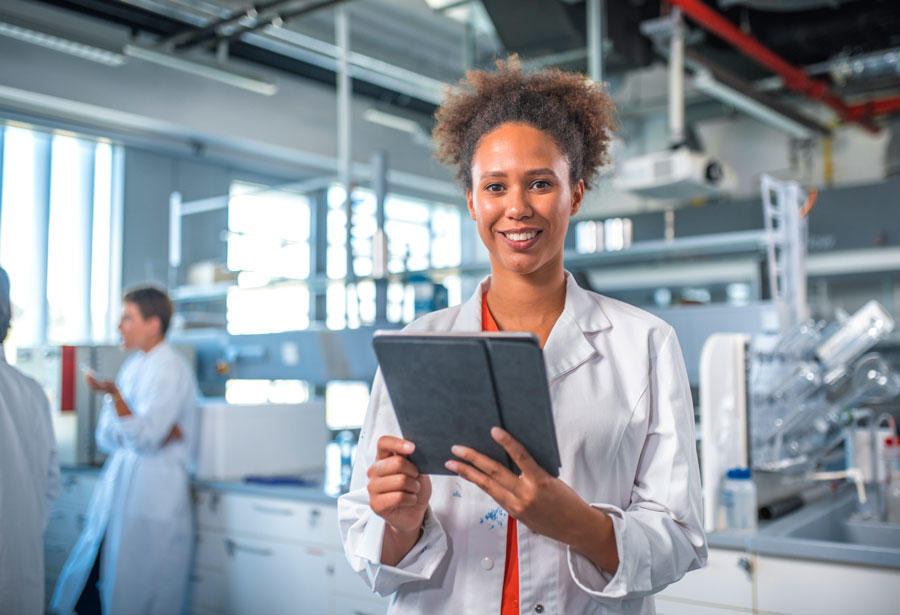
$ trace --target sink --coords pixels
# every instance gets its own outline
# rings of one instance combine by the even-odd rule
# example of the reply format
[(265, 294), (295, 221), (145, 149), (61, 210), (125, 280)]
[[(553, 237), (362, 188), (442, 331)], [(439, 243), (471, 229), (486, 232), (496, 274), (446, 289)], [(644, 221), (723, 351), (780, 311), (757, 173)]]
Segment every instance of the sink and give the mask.
[(881, 548), (900, 549), (900, 524), (883, 522), (877, 520), (861, 518), (857, 512), (859, 506), (855, 500), (848, 500), (817, 516), (810, 518), (784, 534), (793, 538), (810, 540), (836, 542), (845, 544)]

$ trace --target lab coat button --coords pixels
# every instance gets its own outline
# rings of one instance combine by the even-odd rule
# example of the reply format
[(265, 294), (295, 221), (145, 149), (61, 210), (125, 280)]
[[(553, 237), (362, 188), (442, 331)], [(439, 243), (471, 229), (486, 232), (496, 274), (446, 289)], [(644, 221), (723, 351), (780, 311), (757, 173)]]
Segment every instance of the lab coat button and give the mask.
[(484, 570), (490, 570), (493, 568), (494, 564), (493, 560), (489, 557), (484, 557), (481, 561), (481, 565)]
[(537, 613), (542, 613), (544, 610), (544, 608), (542, 604), (539, 603), (534, 606), (534, 611)]

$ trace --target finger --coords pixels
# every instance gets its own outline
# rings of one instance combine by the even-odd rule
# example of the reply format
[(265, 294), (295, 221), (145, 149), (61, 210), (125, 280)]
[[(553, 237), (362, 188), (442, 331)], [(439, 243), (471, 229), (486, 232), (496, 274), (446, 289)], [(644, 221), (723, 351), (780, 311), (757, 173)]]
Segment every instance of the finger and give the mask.
[(417, 467), (405, 457), (400, 455), (393, 455), (383, 459), (377, 460), (371, 465), (367, 473), (370, 478), (399, 474), (406, 475), (416, 479), (419, 475)]
[(451, 452), (455, 455), (465, 460), (508, 490), (514, 490), (518, 482), (518, 478), (506, 466), (471, 448), (459, 445), (456, 445), (451, 448)]
[(403, 492), (391, 492), (384, 494), (380, 494), (370, 499), (370, 506), (376, 513), (381, 515), (387, 512), (401, 508), (414, 506), (418, 504), (418, 499), (416, 495)]
[(415, 450), (415, 446), (412, 442), (392, 436), (381, 436), (378, 441), (376, 459), (383, 459), (393, 455), (406, 455), (410, 454)]
[(456, 473), (461, 477), (477, 486), (494, 499), (500, 506), (509, 511), (509, 506), (514, 499), (514, 495), (508, 490), (480, 470), (468, 464), (453, 460), (449, 460), (444, 464), (449, 470)]
[(493, 427), (491, 430), (491, 437), (502, 446), (515, 464), (523, 473), (531, 476), (535, 476), (547, 473), (537, 463), (524, 446), (520, 443), (507, 432), (499, 427)]
[(404, 492), (413, 494), (417, 494), (422, 488), (418, 480), (405, 475), (400, 474), (377, 478), (370, 481), (369, 486), (369, 490), (371, 494), (380, 494), (392, 492)]

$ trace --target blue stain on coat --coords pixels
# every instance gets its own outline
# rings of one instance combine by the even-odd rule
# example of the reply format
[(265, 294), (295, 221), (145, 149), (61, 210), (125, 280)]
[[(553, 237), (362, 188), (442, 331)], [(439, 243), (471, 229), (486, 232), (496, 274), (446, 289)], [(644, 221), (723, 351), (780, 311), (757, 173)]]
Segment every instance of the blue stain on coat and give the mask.
[(455, 490), (451, 497), (462, 498), (461, 488), (461, 484), (457, 482), (455, 486)]
[(508, 513), (500, 507), (496, 507), (485, 514), (480, 520), (480, 524), (488, 524), (489, 529), (502, 528), (508, 516)]

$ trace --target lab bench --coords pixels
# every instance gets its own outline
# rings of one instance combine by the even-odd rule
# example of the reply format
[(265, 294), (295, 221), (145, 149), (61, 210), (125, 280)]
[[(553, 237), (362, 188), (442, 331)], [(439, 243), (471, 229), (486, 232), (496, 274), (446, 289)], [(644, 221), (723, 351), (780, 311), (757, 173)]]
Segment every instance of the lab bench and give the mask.
[(740, 613), (811, 615), (862, 613), (869, 615), (894, 614), (900, 601), (900, 527), (868, 523), (869, 529), (876, 530), (867, 544), (859, 543), (860, 536), (834, 531), (839, 540), (825, 539), (814, 530), (828, 528), (833, 519), (843, 519), (855, 503), (855, 493), (844, 490), (834, 495), (824, 498), (778, 520), (762, 524), (758, 531), (748, 534), (721, 532), (708, 534), (709, 558), (706, 568), (689, 573), (680, 581), (663, 590), (657, 597), (657, 612), (661, 615), (733, 615)]
[[(335, 499), (315, 487), (274, 486), (243, 483), (195, 481), (193, 490), (197, 527), (197, 547), (192, 575), (190, 612), (199, 615), (249, 612), (363, 614), (384, 613), (389, 601), (372, 593), (345, 561), (339, 537)], [(709, 560), (705, 568), (691, 572), (656, 596), (659, 615), (813, 614), (896, 613), (900, 598), (900, 543), (870, 541), (866, 544), (817, 539), (805, 531), (852, 504), (853, 490), (845, 490), (762, 526), (752, 534), (719, 532), (708, 534)], [(45, 536), (48, 600), (61, 566), (84, 524), (86, 507), (100, 471), (96, 468), (69, 467), (63, 470), (62, 492), (53, 509)]]

